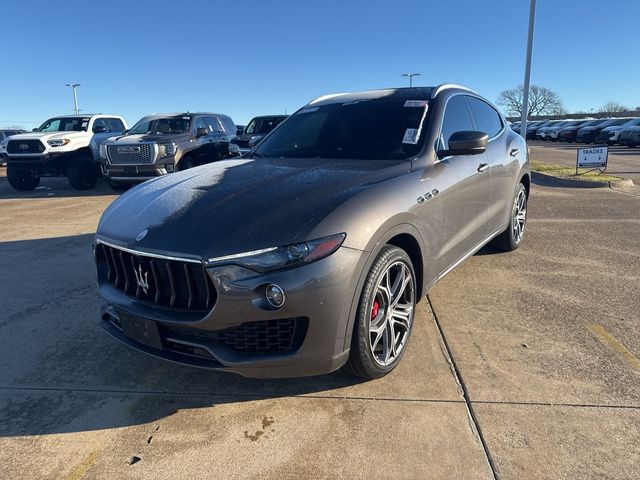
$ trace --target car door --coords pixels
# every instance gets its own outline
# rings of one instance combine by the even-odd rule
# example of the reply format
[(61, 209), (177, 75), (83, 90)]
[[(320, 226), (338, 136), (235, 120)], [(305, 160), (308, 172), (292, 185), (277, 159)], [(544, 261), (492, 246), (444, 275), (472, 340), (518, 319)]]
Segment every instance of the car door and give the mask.
[(489, 137), (485, 154), (489, 165), (489, 175), (491, 182), (490, 196), (488, 206), (486, 236), (505, 229), (508, 221), (515, 185), (515, 181), (519, 171), (519, 161), (526, 153), (519, 150), (517, 143), (517, 137), (511, 136), (505, 126), (501, 116), (490, 104), (476, 97), (468, 97), (468, 102), (478, 130), (487, 133)]
[[(487, 157), (483, 154), (448, 156), (439, 159), (433, 170), (438, 170), (441, 184), (449, 186), (438, 194), (443, 210), (443, 228), (438, 255), (443, 272), (454, 265), (485, 238), (487, 217), (491, 186)], [(438, 151), (448, 149), (448, 140), (454, 132), (477, 130), (465, 95), (457, 94), (448, 99), (444, 110), (438, 143)]]
[(199, 128), (206, 128), (210, 134), (209, 128), (206, 123), (206, 120), (204, 116), (195, 117), (193, 130), (194, 139), (193, 141), (197, 146), (192, 150), (190, 154), (198, 164), (208, 163), (213, 147), (213, 140), (209, 134), (200, 137), (196, 137)]
[(210, 162), (216, 161), (228, 157), (229, 153), (227, 136), (224, 130), (224, 128), (220, 120), (217, 116), (205, 116), (205, 122), (210, 133), (209, 134), (211, 145), (208, 156)]

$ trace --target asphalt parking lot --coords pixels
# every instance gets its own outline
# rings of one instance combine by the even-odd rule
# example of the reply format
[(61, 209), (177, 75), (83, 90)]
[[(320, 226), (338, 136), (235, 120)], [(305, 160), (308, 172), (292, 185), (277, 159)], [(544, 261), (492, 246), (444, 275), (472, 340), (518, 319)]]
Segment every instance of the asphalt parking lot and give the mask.
[(637, 479), (640, 456), (640, 196), (608, 189), (570, 189), (533, 186), (525, 242), (518, 251), (504, 255), (485, 248), (446, 278), (422, 302), (407, 355), (395, 372), (380, 380), (361, 383), (341, 373), (321, 377), (289, 380), (254, 380), (170, 364), (132, 351), (116, 342), (101, 330), (91, 251), (92, 236), (101, 212), (116, 196), (103, 184), (96, 190), (80, 193), (71, 189), (64, 179), (45, 179), (39, 189), (26, 193), (10, 190), (0, 166), (0, 478), (6, 478), (305, 478), (493, 478), (510, 479), (573, 478)]

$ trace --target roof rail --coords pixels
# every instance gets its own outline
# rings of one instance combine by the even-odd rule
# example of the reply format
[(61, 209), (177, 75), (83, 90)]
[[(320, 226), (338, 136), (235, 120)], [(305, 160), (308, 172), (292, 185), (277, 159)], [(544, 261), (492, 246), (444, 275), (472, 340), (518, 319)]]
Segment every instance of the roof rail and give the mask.
[(431, 96), (431, 98), (433, 98), (439, 93), (443, 90), (448, 89), (459, 89), (471, 92), (472, 93), (476, 93), (476, 92), (464, 86), (456, 84), (451, 84), (447, 83), (449, 84), (442, 84), (436, 87), (433, 92)]

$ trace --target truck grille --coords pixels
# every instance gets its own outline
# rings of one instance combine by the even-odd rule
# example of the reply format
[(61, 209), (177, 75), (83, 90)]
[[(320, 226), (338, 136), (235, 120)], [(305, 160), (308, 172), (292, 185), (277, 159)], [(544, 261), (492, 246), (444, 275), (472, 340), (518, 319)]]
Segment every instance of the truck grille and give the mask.
[(42, 154), (45, 150), (45, 146), (41, 141), (37, 140), (9, 140), (7, 147), (7, 153), (12, 154)]
[(152, 144), (146, 143), (140, 144), (124, 144), (107, 145), (108, 157), (111, 163), (115, 165), (125, 165), (152, 164), (155, 159), (155, 152)]
[(217, 295), (211, 279), (202, 264), (177, 260), (171, 260), (148, 256), (143, 254), (134, 254), (99, 242), (96, 246), (96, 258), (99, 276), (117, 289), (128, 295), (149, 303), (164, 307), (194, 311), (209, 311), (215, 304)]

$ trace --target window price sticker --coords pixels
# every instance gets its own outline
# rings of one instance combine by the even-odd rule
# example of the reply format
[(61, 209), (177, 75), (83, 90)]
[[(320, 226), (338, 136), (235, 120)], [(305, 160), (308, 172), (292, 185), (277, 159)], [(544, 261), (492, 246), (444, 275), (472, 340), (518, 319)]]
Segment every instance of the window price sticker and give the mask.
[(419, 129), (406, 128), (402, 143), (405, 144), (417, 144), (420, 131)]
[(427, 101), (423, 100), (407, 100), (404, 105), (405, 108), (412, 108), (410, 107), (418, 108), (422, 108), (427, 106)]

